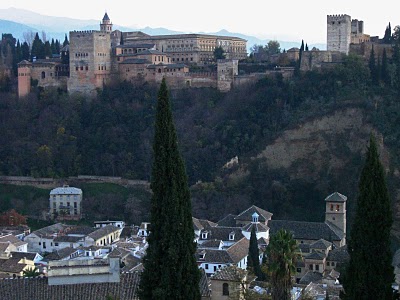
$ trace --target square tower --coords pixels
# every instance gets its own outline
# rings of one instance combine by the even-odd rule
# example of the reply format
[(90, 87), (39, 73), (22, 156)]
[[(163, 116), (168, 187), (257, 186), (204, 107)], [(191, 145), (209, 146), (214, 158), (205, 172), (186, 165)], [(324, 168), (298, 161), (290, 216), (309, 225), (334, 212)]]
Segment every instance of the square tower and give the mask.
[(338, 228), (346, 235), (346, 205), (347, 197), (337, 192), (336, 192), (325, 198), (326, 205), (325, 222), (328, 222), (334, 225)]
[(352, 27), (351, 18), (349, 15), (327, 15), (327, 51), (338, 51), (347, 54), (349, 53), (350, 46), (351, 40), (351, 31)]
[(69, 33), (70, 39), (70, 77), (68, 81), (68, 92), (80, 92), (86, 94), (90, 94), (95, 92), (96, 88), (102, 88), (110, 77), (111, 71), (111, 46), (110, 33), (99, 31), (74, 31)]

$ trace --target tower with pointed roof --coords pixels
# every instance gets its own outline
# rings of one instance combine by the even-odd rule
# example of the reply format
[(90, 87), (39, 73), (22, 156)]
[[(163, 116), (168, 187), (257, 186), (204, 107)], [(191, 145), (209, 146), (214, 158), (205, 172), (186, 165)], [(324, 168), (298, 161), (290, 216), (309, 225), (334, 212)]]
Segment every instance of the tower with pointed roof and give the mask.
[(105, 14), (102, 20), (102, 23), (100, 23), (100, 31), (108, 33), (111, 33), (112, 31), (112, 24), (110, 19), (106, 11)]
[(326, 208), (325, 219), (325, 223), (332, 224), (339, 229), (346, 235), (346, 205), (347, 197), (337, 192), (335, 192), (325, 198)]

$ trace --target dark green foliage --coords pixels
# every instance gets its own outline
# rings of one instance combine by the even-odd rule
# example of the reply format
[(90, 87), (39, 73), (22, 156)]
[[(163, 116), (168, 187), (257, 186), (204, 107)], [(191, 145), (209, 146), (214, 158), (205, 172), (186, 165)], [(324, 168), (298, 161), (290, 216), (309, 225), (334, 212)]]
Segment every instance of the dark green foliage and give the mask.
[(44, 44), (44, 48), (45, 56), (46, 57), (52, 58), (52, 54), (53, 54), (50, 42), (48, 41), (47, 40)]
[(385, 32), (383, 39), (383, 42), (386, 44), (391, 44), (392, 40), (392, 33), (391, 24), (389, 21), (389, 25), (386, 27)]
[(393, 294), (391, 286), (394, 280), (393, 268), (391, 264), (392, 256), (390, 249), (390, 232), (393, 221), (392, 217), (391, 204), (385, 180), (385, 176), (383, 167), (380, 161), (375, 137), (371, 136), (364, 167), (361, 174), (359, 186), (359, 193), (355, 218), (348, 244), (348, 248), (350, 256), (350, 261), (343, 281), (345, 294), (343, 299), (391, 299)]
[(23, 277), (28, 278), (33, 278), (37, 277), (41, 275), (41, 272), (35, 267), (31, 267), (33, 268), (29, 268), (23, 271)]
[(40, 59), (45, 59), (46, 54), (45, 49), (44, 43), (43, 42), (39, 37), (38, 33), (36, 33), (35, 37), (32, 43), (31, 54), (31, 60), (33, 60), (33, 58)]
[(225, 53), (224, 49), (220, 46), (218, 47), (216, 47), (214, 51), (214, 59), (216, 60), (221, 59), (225, 59)]
[(121, 31), (120, 41), (120, 45), (124, 45), (123, 31), (122, 33)]
[(63, 47), (66, 47), (64, 46), (69, 45), (69, 41), (67, 37), (67, 34), (65, 34), (65, 38), (63, 43)]
[(177, 138), (170, 105), (167, 87), (164, 78), (159, 91), (156, 111), (155, 132), (153, 145), (154, 159), (151, 182), (151, 188), (153, 192), (151, 204), (151, 233), (148, 239), (149, 246), (143, 261), (144, 270), (141, 276), (139, 298), (144, 299), (200, 299), (200, 292), (199, 287), (200, 273), (195, 258), (196, 245), (194, 241), (194, 234), (191, 210), (190, 194), (184, 164), (178, 149)]
[(22, 59), (20, 60), (29, 60), (30, 58), (30, 51), (28, 43), (26, 41), (22, 44), (21, 49), (22, 55)]
[(375, 85), (377, 85), (379, 81), (378, 68), (376, 65), (374, 47), (372, 46), (369, 59), (369, 66), (371, 77), (372, 83)]
[(386, 49), (384, 49), (383, 52), (382, 57), (381, 74), (381, 78), (383, 82), (386, 86), (390, 86), (391, 84), (391, 77), (389, 71), (389, 67), (387, 55)]
[(247, 264), (247, 269), (252, 273), (257, 276), (257, 281), (261, 281), (265, 280), (265, 276), (262, 271), (261, 268), (259, 258), (259, 251), (256, 234), (255, 230), (255, 226), (253, 226), (252, 229), (250, 239), (249, 250)]
[(267, 273), (270, 277), (271, 288), (272, 292), (272, 300), (291, 300), (291, 289), (293, 285), (293, 281), (292, 276), (294, 276), (296, 269), (296, 263), (298, 259), (298, 251), (299, 251), (297, 243), (294, 239), (292, 233), (286, 231), (282, 229), (275, 234), (271, 236), (269, 244), (266, 250), (267, 257), (267, 262), (266, 267)]

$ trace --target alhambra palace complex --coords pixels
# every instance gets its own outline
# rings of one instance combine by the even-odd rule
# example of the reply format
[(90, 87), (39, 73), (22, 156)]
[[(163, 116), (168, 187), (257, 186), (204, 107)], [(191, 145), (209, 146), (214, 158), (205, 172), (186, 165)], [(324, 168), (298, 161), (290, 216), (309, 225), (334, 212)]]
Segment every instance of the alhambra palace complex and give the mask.
[[(70, 44), (62, 49), (61, 57), (70, 59), (51, 58), (32, 61), (23, 61), (18, 64), (18, 93), (20, 98), (29, 94), (33, 81), (40, 87), (58, 87), (72, 93), (79, 92), (87, 95), (94, 94), (97, 89), (101, 88), (115, 78), (135, 83), (145, 81), (158, 84), (165, 77), (170, 88), (175, 89), (190, 87), (210, 87), (217, 88), (221, 91), (229, 91), (232, 87), (256, 81), (262, 78), (280, 73), (285, 78), (292, 76), (294, 67), (278, 67), (274, 70), (268, 70), (263, 73), (239, 74), (239, 61), (247, 59), (246, 40), (235, 37), (195, 34), (165, 35), (151, 36), (139, 31), (131, 32), (122, 32), (118, 30), (112, 30), (113, 25), (107, 13), (105, 13), (98, 31), (73, 31), (69, 33)], [(347, 15), (327, 15), (327, 51), (321, 51), (315, 48), (302, 54), (300, 69), (304, 71), (332, 66), (341, 62), (344, 54), (355, 53), (368, 58), (372, 45), (379, 56), (385, 47), (390, 56), (391, 51), (390, 46), (379, 43), (379, 37), (372, 37), (364, 33), (364, 23)], [(269, 60), (279, 66), (282, 59), (293, 63), (299, 60), (299, 48), (292, 48), (285, 52), (269, 58)], [(225, 59), (215, 62), (214, 53), (215, 47), (222, 47), (225, 53)], [(198, 72), (200, 66), (214, 64), (218, 65), (215, 70)]]

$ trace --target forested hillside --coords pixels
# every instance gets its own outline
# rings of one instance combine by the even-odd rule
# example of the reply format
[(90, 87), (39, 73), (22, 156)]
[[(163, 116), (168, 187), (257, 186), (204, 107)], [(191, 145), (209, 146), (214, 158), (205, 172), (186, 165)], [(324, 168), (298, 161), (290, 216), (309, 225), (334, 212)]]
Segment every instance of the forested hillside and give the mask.
[[(370, 131), (378, 134), (392, 192), (393, 200), (397, 200), (397, 188), (399, 160), (399, 118), (400, 114), (399, 81), (396, 76), (396, 60), (389, 64), (389, 81), (371, 76), (371, 70), (360, 57), (348, 56), (344, 63), (324, 72), (310, 72), (286, 81), (279, 77), (272, 79), (266, 78), (253, 85), (236, 89), (224, 94), (212, 89), (189, 89), (170, 92), (181, 148), (192, 188), (194, 215), (215, 220), (228, 213), (236, 213), (253, 203), (273, 212), (275, 218), (322, 220), (324, 212), (324, 197), (336, 190), (349, 196), (350, 217), (355, 201), (360, 168)], [(157, 88), (146, 84), (135, 86), (123, 82), (107, 87), (93, 99), (61, 93), (56, 90), (36, 91), (23, 100), (10, 93), (0, 93), (0, 174), (8, 175), (61, 177), (80, 174), (107, 175), (149, 180), (152, 155), (153, 122)], [(236, 155), (240, 163), (229, 169), (222, 167)]]

